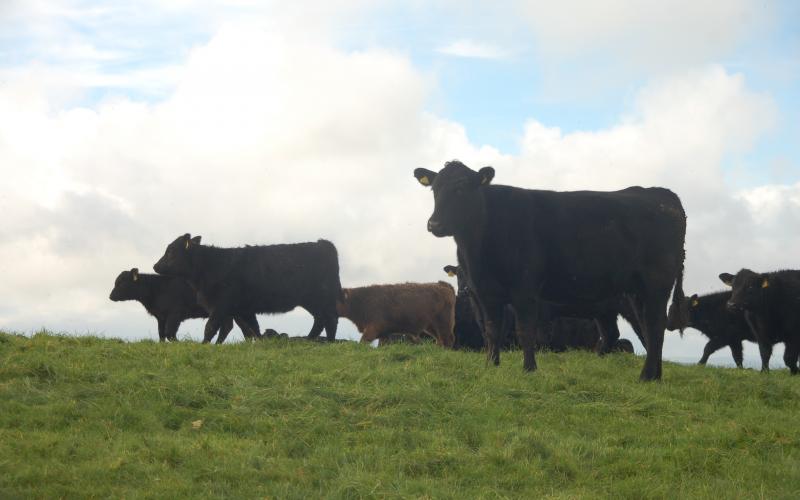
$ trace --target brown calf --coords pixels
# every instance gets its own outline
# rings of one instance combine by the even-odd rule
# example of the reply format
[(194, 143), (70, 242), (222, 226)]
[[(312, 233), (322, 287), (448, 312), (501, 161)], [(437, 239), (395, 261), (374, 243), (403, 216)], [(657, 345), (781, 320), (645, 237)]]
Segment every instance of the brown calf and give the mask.
[(435, 339), (438, 345), (452, 347), (454, 343), (454, 313), (455, 295), (453, 287), (446, 282), (440, 281), (436, 283), (409, 283), (385, 285), (374, 285), (363, 287), (343, 289), (343, 300), (337, 303), (338, 316), (351, 320), (362, 334), (361, 342), (371, 342), (376, 339), (387, 337), (394, 333), (427, 334)]

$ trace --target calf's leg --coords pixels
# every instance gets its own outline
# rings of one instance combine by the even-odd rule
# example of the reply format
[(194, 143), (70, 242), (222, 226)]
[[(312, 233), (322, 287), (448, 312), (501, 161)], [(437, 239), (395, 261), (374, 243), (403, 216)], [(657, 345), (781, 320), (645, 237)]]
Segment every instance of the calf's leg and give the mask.
[(164, 335), (167, 340), (173, 341), (177, 341), (177, 331), (181, 322), (183, 318), (179, 316), (175, 315), (171, 315), (167, 317), (165, 324)]
[(166, 318), (162, 317), (157, 317), (157, 324), (158, 330), (159, 342), (164, 342), (166, 341), (165, 330)]
[(534, 371), (538, 368), (535, 357), (536, 345), (536, 340), (542, 332), (539, 331), (542, 326), (535, 311), (515, 307), (516, 311), (516, 332), (518, 340), (523, 351), (523, 356), (524, 360), (523, 367), (524, 371)]
[(698, 364), (702, 365), (706, 364), (710, 356), (715, 352), (728, 344), (725, 340), (715, 337), (714, 338), (710, 338), (704, 348), (703, 354)]
[(484, 330), (484, 337), (487, 347), (487, 360), (496, 366), (500, 364), (500, 350), (503, 343), (503, 325), (504, 317), (503, 313), (505, 305), (501, 302), (489, 302), (482, 304), (482, 315)]
[(731, 342), (730, 346), (732, 353), (733, 358), (735, 363), (738, 368), (743, 368), (743, 349), (742, 342), (741, 341), (737, 342)]
[(612, 314), (605, 314), (595, 318), (595, 323), (600, 334), (600, 338), (596, 349), (598, 354), (601, 355), (611, 352), (615, 347), (620, 335), (619, 329), (617, 323), (617, 313), (615, 312)]

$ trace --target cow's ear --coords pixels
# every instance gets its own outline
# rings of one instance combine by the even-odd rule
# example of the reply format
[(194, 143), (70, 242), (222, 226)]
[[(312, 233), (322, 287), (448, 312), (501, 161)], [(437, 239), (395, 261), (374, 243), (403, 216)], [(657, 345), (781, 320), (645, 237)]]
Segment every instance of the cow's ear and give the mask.
[(768, 277), (764, 277), (763, 282), (762, 280), (761, 288), (767, 288), (770, 286)]
[(132, 268), (131, 271), (132, 279), (134, 282), (138, 280), (139, 276), (139, 272), (138, 268)]
[(728, 286), (733, 286), (733, 284), (735, 276), (729, 273), (720, 273), (719, 278), (722, 282)]
[(486, 185), (490, 184), (495, 174), (493, 167), (488, 166), (481, 168), (478, 172), (481, 185)]
[(192, 245), (199, 245), (201, 241), (201, 236), (196, 236), (190, 240)]
[(183, 237), (184, 242), (185, 244), (185, 248), (188, 249), (190, 244), (191, 238), (191, 237), (190, 233), (186, 233)]
[(414, 171), (414, 177), (424, 186), (431, 186), (433, 183), (437, 175), (437, 173), (427, 169), (421, 168), (416, 168)]
[(692, 307), (697, 307), (699, 304), (698, 294), (693, 294), (690, 299), (691, 299), (690, 302)]
[(449, 275), (447, 276), (453, 277), (457, 275), (457, 267), (452, 265), (448, 265), (443, 267), (444, 271)]

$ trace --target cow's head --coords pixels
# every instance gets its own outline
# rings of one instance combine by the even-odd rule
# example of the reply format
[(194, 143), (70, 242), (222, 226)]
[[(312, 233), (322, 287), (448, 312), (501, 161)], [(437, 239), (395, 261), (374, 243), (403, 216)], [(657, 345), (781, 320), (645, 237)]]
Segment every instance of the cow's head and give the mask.
[(732, 294), (726, 305), (728, 309), (733, 311), (744, 310), (752, 310), (759, 309), (764, 303), (767, 292), (770, 286), (770, 279), (768, 275), (754, 272), (748, 269), (742, 269), (735, 276), (729, 273), (723, 273), (719, 275), (721, 281), (732, 288)]
[(451, 236), (474, 223), (476, 214), (483, 209), (481, 189), (490, 183), (494, 176), (494, 169), (490, 167), (483, 167), (477, 172), (467, 167), (462, 163), (454, 160), (446, 163), (444, 168), (437, 173), (423, 168), (414, 169), (414, 175), (422, 185), (432, 187), (434, 198), (434, 210), (427, 224), (428, 230), (437, 237)]
[(685, 328), (693, 326), (693, 313), (699, 304), (699, 299), (697, 293), (688, 298), (683, 298), (683, 300), (671, 303), (668, 313), (666, 327), (669, 331), (680, 330), (681, 336)]
[(192, 272), (192, 268), (190, 255), (196, 246), (200, 245), (201, 236), (193, 237), (189, 233), (180, 236), (167, 246), (165, 253), (153, 267), (158, 274), (176, 276), (189, 276)]
[(116, 301), (135, 300), (141, 298), (143, 288), (139, 279), (139, 275), (138, 268), (133, 268), (129, 271), (124, 271), (119, 274), (115, 281), (114, 287), (110, 293), (109, 300)]

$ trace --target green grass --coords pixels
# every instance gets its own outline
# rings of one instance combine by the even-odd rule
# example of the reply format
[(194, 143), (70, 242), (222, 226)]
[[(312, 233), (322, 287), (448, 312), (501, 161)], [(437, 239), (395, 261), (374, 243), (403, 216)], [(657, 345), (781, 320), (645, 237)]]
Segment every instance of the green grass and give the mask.
[(203, 345), (189, 342), (163, 344), (41, 334), (29, 338), (0, 333), (0, 498), (187, 497), (359, 498), (364, 497), (491, 498), (678, 498), (682, 497), (745, 498), (800, 498), (800, 377), (791, 378), (785, 369), (765, 375), (752, 371), (664, 364), (664, 383), (638, 383), (642, 358), (620, 354), (599, 358), (589, 353), (541, 354), (538, 373), (523, 374), (521, 353), (504, 354), (500, 368), (487, 367), (481, 354), (447, 351), (431, 346), (397, 345), (376, 349), (350, 342), (331, 345), (274, 339), (253, 344)]

